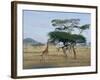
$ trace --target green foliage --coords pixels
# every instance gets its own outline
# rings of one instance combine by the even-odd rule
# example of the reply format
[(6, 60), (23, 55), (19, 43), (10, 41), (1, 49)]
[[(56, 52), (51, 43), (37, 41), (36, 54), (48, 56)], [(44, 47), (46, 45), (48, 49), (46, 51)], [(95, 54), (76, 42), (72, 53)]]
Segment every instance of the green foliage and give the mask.
[(77, 26), (78, 25), (80, 20), (78, 19), (55, 19), (51, 21), (52, 24), (55, 28), (55, 30), (64, 30), (69, 33), (72, 33), (70, 32), (74, 31), (74, 26)]
[(82, 25), (80, 28), (79, 26), (80, 32), (79, 34), (80, 34), (85, 30), (89, 29), (90, 24), (84, 24), (86, 25)]
[(64, 24), (69, 20), (63, 20), (59, 19), (55, 19), (51, 21), (52, 23), (59, 24)]
[(60, 26), (60, 27), (64, 25), (66, 22), (65, 20), (55, 19), (51, 21), (52, 25), (55, 27)]
[(77, 34), (72, 34), (71, 37), (72, 35), (72, 40), (73, 40), (77, 43), (86, 43), (86, 39), (83, 35)]
[[(66, 43), (76, 43), (74, 44), (79, 43), (85, 43), (86, 41), (86, 39), (81, 33), (85, 30), (89, 29), (90, 24), (86, 24), (81, 26), (79, 26), (80, 19), (55, 19), (51, 21), (52, 25), (55, 27), (55, 31), (49, 32), (48, 35), (50, 39), (51, 42), (57, 42), (55, 41), (62, 42), (63, 42), (64, 46)], [(75, 28), (79, 30), (79, 34), (72, 34), (72, 31), (75, 31)]]
[[(64, 54), (66, 53), (64, 49), (65, 48), (67, 47), (67, 49), (69, 45), (73, 50), (75, 58), (76, 58), (76, 53), (74, 47), (76, 44), (77, 43), (86, 43), (86, 38), (82, 35), (81, 34), (84, 30), (89, 29), (89, 24), (84, 24), (86, 25), (79, 26), (79, 23), (80, 19), (64, 19), (66, 20), (60, 19), (55, 19), (51, 21), (52, 25), (55, 27), (55, 31), (54, 31), (48, 33), (49, 39), (49, 41), (55, 43), (56, 42), (60, 43), (58, 42), (63, 42), (63, 45), (65, 46), (62, 47)], [(79, 30), (79, 34), (72, 34), (72, 31), (76, 30), (75, 29), (75, 28)]]
[(76, 34), (72, 34), (65, 32), (64, 32), (55, 31), (51, 32), (48, 34), (52, 42), (53, 41), (57, 41), (66, 43), (70, 42), (71, 43), (85, 43), (86, 41), (85, 37), (81, 35)]
[(85, 24), (86, 25), (83, 25), (79, 28), (83, 30), (89, 29), (90, 24)]
[(56, 28), (54, 29), (59, 31), (63, 30), (62, 31), (64, 30), (69, 33), (72, 33), (72, 30), (73, 32), (76, 27), (79, 31), (79, 35), (80, 34), (85, 30), (89, 29), (90, 24), (86, 24), (81, 26), (79, 26), (79, 23), (80, 19), (55, 19), (51, 21), (52, 25)]
[(80, 20), (81, 19), (55, 19), (50, 22), (55, 26), (59, 26), (61, 24), (66, 25), (70, 23), (72, 25), (73, 24), (74, 25), (78, 25)]

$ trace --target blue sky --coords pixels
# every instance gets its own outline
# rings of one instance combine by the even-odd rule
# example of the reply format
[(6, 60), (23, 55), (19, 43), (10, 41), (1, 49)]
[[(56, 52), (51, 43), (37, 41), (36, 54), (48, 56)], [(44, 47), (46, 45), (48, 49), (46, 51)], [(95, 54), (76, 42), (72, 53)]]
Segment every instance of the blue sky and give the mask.
[[(44, 43), (47, 41), (48, 37), (48, 35), (47, 35), (50, 31), (54, 31), (55, 28), (51, 25), (51, 20), (56, 19), (72, 19), (70, 18), (80, 19), (80, 25), (87, 24), (91, 24), (91, 14), (87, 13), (80, 13), (64, 12), (55, 12), (47, 11), (49, 12), (45, 11), (35, 11), (27, 10), (23, 10), (23, 38), (31, 38), (37, 41)], [(86, 31), (82, 34), (86, 37), (86, 38), (89, 43), (91, 39), (91, 36), (90, 29)]]

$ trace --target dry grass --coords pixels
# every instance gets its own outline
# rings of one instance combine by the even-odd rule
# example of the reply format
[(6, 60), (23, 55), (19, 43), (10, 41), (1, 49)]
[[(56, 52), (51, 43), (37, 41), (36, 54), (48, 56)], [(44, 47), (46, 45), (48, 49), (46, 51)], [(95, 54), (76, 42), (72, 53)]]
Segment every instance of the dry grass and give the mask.
[(24, 58), (23, 63), (24, 63), (23, 66), (24, 69), (28, 69), (39, 68), (44, 68), (59, 67), (68, 67), (83, 66), (89, 66), (91, 62), (90, 59), (91, 58), (90, 55), (91, 51), (90, 53), (90, 48), (80, 47), (78, 47), (75, 49), (77, 53), (77, 57), (78, 58), (74, 59), (74, 56), (73, 52), (69, 53), (69, 51), (66, 52), (68, 56), (67, 58), (63, 53), (61, 49), (59, 52), (58, 52), (56, 48), (54, 47), (56, 46), (49, 46), (49, 54), (43, 58), (41, 55), (43, 50), (45, 49), (45, 46), (36, 46), (38, 47), (34, 46), (34, 47), (31, 46), (25, 49), (24, 50), (24, 56), (23, 60)]

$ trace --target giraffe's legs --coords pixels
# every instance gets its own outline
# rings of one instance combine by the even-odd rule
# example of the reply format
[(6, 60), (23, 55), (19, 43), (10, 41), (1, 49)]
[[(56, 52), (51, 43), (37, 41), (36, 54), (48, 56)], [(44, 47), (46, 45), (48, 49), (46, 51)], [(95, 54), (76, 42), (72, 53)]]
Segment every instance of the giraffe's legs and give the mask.
[(64, 54), (67, 58), (66, 49), (65, 48), (62, 48)]
[(76, 52), (73, 44), (72, 48), (74, 55), (74, 59), (76, 59)]

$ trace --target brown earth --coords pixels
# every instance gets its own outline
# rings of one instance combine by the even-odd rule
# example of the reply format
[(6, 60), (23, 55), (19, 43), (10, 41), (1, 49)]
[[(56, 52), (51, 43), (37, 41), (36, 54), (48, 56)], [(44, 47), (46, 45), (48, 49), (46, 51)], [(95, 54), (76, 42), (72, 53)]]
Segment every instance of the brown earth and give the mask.
[(49, 45), (49, 52), (47, 56), (43, 57), (41, 56), (42, 52), (45, 48), (45, 46), (31, 46), (27, 48), (24, 48), (23, 57), (23, 69), (27, 69), (42, 68), (48, 68), (63, 67), (68, 67), (83, 66), (88, 66), (91, 64), (90, 57), (91, 59), (90, 55), (91, 56), (90, 48), (86, 47), (76, 47), (76, 49), (75, 49), (77, 54), (77, 58), (75, 59), (74, 60), (74, 56), (73, 52), (69, 53), (69, 51), (66, 51), (66, 52), (68, 56), (67, 58), (63, 53), (61, 49), (59, 52), (58, 52), (56, 48), (56, 47), (51, 45), (50, 47)]

